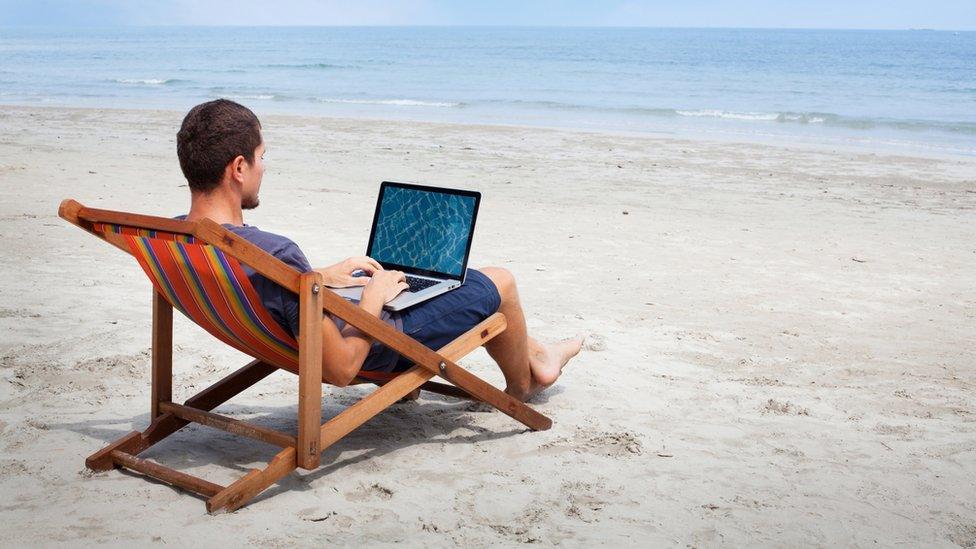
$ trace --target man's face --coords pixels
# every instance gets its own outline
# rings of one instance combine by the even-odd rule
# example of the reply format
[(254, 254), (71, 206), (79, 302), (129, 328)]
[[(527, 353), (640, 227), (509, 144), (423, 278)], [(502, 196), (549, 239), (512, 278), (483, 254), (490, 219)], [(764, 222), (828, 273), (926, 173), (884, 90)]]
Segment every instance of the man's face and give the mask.
[(253, 163), (249, 164), (245, 161), (244, 164), (244, 180), (242, 188), (241, 208), (246, 210), (256, 208), (259, 204), (259, 192), (263, 176), (265, 169), (263, 156), (265, 152), (265, 146), (263, 141), (255, 150)]

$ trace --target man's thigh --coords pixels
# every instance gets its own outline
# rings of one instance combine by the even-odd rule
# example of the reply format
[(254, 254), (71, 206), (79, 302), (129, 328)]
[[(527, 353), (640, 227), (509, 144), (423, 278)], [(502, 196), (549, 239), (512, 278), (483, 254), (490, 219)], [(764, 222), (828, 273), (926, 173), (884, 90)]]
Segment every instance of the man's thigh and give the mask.
[(494, 313), (498, 311), (501, 301), (498, 290), (490, 278), (478, 270), (468, 269), (464, 284), (458, 288), (424, 302), (401, 313), (404, 332), (427, 346), (436, 350), (458, 337)]

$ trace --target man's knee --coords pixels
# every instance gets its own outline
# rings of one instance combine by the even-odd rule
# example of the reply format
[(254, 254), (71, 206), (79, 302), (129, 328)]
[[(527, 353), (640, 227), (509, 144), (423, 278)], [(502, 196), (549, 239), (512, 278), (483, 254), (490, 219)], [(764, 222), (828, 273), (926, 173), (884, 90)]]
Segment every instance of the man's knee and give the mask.
[(509, 270), (501, 267), (484, 267), (479, 270), (489, 278), (495, 285), (503, 301), (514, 298), (517, 294), (515, 277)]

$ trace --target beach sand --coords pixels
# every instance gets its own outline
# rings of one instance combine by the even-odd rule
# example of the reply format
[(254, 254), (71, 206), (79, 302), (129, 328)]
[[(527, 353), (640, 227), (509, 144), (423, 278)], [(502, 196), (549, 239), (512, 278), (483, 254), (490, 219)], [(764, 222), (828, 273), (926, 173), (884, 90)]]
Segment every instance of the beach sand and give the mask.
[[(317, 266), (363, 253), (379, 182), (388, 179), (473, 189), (483, 193), (471, 265), (500, 265), (516, 274), (531, 332), (544, 340), (590, 331), (586, 349), (534, 406), (555, 421), (551, 430), (532, 433), (501, 413), (434, 395), (396, 405), (325, 452), (320, 470), (293, 474), (236, 513), (207, 516), (202, 499), (125, 472), (87, 473), (83, 459), (113, 439), (147, 425), (149, 408), (150, 284), (131, 258), (56, 217), (59, 200), (70, 197), (90, 206), (169, 216), (186, 211), (189, 196), (174, 153), (181, 112), (1, 107), (0, 112), (0, 489), (0, 545), (228, 545), (447, 545), (796, 546), (976, 546), (976, 159), (807, 146), (728, 143), (525, 128), (262, 116), (269, 152), (260, 208), (246, 214), (246, 222), (293, 238)], [(145, 454), (172, 467), (225, 484), (270, 458), (276, 448), (193, 425)], [(178, 315), (175, 324), (175, 400), (182, 399), (247, 362)], [(282, 371), (217, 410), (292, 432), (298, 378)], [(324, 387), (324, 410), (329, 417), (367, 393), (367, 389)], [(502, 376), (480, 350), (461, 363), (498, 385)]]

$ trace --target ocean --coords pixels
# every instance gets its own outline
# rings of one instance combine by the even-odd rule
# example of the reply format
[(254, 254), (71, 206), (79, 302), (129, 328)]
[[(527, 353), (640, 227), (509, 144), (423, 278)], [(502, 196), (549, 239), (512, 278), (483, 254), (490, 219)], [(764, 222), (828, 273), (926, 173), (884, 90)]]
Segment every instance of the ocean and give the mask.
[(0, 28), (0, 104), (183, 109), (210, 98), (227, 97), (246, 104), (260, 115), (274, 113), (475, 123), (532, 125), (726, 139), (793, 140), (927, 149), (955, 154), (976, 155), (976, 32), (925, 31), (595, 28), (402, 27), (123, 27), (100, 29)]

